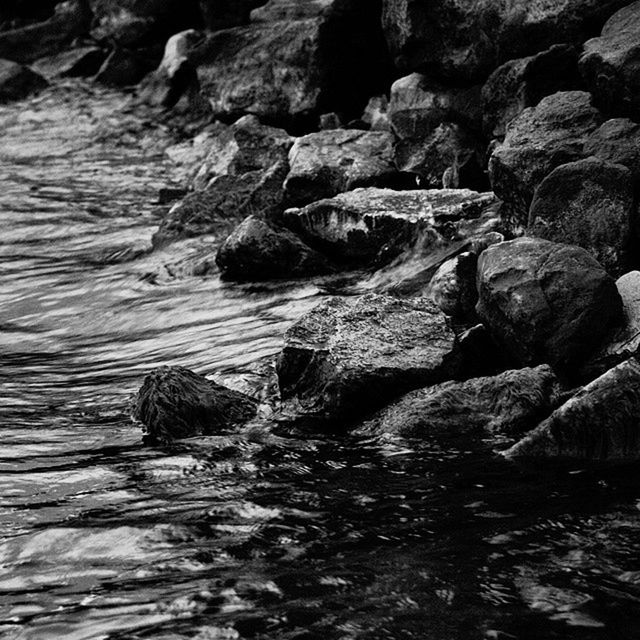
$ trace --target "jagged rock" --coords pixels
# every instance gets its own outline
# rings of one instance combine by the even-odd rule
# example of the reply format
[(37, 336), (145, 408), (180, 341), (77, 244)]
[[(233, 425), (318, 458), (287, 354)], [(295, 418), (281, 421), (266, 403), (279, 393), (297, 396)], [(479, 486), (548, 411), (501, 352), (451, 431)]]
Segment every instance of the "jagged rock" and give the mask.
[(174, 366), (159, 368), (147, 375), (137, 395), (132, 416), (146, 427), (145, 442), (149, 444), (166, 444), (175, 439), (214, 434), (220, 431), (243, 425), (254, 417), (257, 411), (257, 403), (253, 398), (215, 383), (183, 367)]
[(361, 120), (368, 125), (370, 130), (375, 131), (391, 131), (391, 125), (388, 111), (389, 109), (389, 101), (386, 95), (371, 97), (365, 108)]
[(388, 189), (363, 188), (313, 203), (301, 209), (288, 209), (284, 215), (284, 222), (311, 244), (340, 259), (370, 262), (384, 249), (392, 258), (399, 249), (413, 242), (421, 232), (428, 231), (436, 245), (442, 238), (435, 227), (445, 225), (453, 226), (455, 222), (465, 218), (477, 218), (485, 208), (495, 201), (492, 193), (479, 193), (467, 190), (428, 190), (396, 191)]
[(534, 238), (520, 238), (490, 246), (479, 257), (477, 272), (477, 284), (479, 299), (476, 310), (498, 343), (521, 365), (527, 366), (547, 363), (564, 369), (585, 361), (606, 333), (621, 318), (622, 304), (614, 281), (594, 258), (582, 248)]
[(507, 124), (527, 107), (534, 107), (545, 97), (560, 91), (579, 89), (580, 80), (578, 70), (578, 52), (575, 46), (568, 45), (556, 45), (545, 51), (529, 57), (508, 61), (493, 72), (482, 89), (483, 117), (483, 131), (488, 138), (504, 138)]
[(567, 458), (596, 461), (619, 461), (636, 460), (640, 458), (640, 365), (634, 357), (607, 372), (583, 388), (555, 411), (533, 431), (503, 454), (509, 459), (530, 458)]
[(585, 146), (585, 154), (593, 155), (610, 162), (623, 165), (632, 171), (636, 183), (640, 183), (640, 125), (628, 119), (620, 118), (609, 120), (602, 124), (587, 140)]
[(631, 172), (624, 166), (607, 162), (594, 157), (562, 165), (551, 172), (536, 189), (530, 211), (527, 234), (557, 242), (563, 242), (583, 247), (597, 259), (610, 274), (618, 275), (625, 271), (629, 263), (630, 244), (634, 230), (637, 226), (633, 184)]
[(0, 60), (0, 103), (21, 99), (46, 87), (48, 83), (42, 76), (31, 69), (18, 63), (7, 60)]
[(309, 247), (290, 231), (254, 216), (249, 216), (236, 228), (219, 249), (216, 259), (218, 265), (225, 276), (233, 280), (256, 281), (280, 278), (294, 278), (326, 273), (332, 270), (330, 265), (323, 256)]
[(99, 47), (89, 46), (83, 46), (39, 59), (33, 65), (34, 70), (48, 77), (87, 77), (95, 75), (106, 58), (106, 52)]
[(397, 395), (418, 387), (450, 379), (458, 374), (459, 360), (455, 336), (444, 315), (426, 298), (401, 299), (373, 294), (354, 298), (333, 298), (323, 303), (301, 318), (285, 333), (285, 345), (278, 359), (277, 370), (281, 395), (287, 406), (303, 414), (344, 422), (376, 409)]
[(204, 20), (206, 28), (210, 30), (219, 30), (246, 24), (249, 22), (250, 15), (252, 10), (264, 3), (264, 0), (198, 0)]
[(527, 108), (509, 124), (504, 142), (494, 149), (489, 162), (489, 174), (494, 191), (505, 203), (503, 211), (506, 221), (516, 229), (526, 226), (530, 206), (535, 188), (556, 167), (585, 157), (584, 146), (589, 136), (600, 125), (600, 113), (593, 107), (589, 93), (573, 91), (556, 93), (543, 99), (536, 107)]
[(95, 81), (108, 86), (122, 87), (135, 85), (157, 65), (155, 53), (146, 49), (133, 50), (127, 49), (114, 49), (102, 64), (95, 77)]
[(640, 64), (640, 2), (636, 1), (621, 9), (608, 20), (603, 29), (600, 37), (589, 40), (584, 45), (584, 53), (580, 60), (580, 70), (599, 107), (606, 113), (611, 115), (628, 116), (637, 121), (640, 116), (640, 82), (637, 77)]
[(414, 438), (445, 437), (454, 437), (462, 435), (485, 434), (510, 437), (522, 435), (550, 414), (557, 405), (561, 386), (551, 368), (545, 364), (539, 367), (507, 371), (496, 376), (475, 378), (463, 382), (449, 381), (411, 392), (380, 412), (356, 431), (363, 435), (389, 435)]
[(296, 140), (289, 153), (290, 170), (284, 185), (289, 201), (293, 204), (299, 206), (361, 187), (395, 187), (402, 179), (395, 167), (393, 160), (393, 136), (387, 132), (368, 132), (360, 130), (337, 129), (308, 134)]

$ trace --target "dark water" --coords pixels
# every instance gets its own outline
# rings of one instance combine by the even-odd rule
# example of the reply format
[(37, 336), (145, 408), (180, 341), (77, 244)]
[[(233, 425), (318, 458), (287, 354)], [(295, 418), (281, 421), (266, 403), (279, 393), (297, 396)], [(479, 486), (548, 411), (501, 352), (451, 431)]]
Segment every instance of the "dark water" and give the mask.
[(170, 140), (167, 132), (127, 110), (125, 97), (69, 84), (28, 103), (0, 108), (0, 637), (9, 639), (90, 638), (217, 639), (517, 639), (623, 640), (640, 638), (640, 486), (635, 469), (612, 472), (515, 469), (498, 460), (478, 443), (415, 443), (279, 438), (265, 431), (187, 441), (170, 451), (142, 449), (140, 431), (127, 420), (126, 405), (147, 370), (161, 364), (179, 363), (243, 389), (251, 388), (260, 363), (278, 350), (287, 324), (322, 298), (313, 284), (285, 283), (273, 289), (224, 285), (215, 277), (171, 277), (188, 271), (188, 254), (148, 255), (149, 240), (162, 209), (155, 202), (158, 189), (171, 182), (172, 174), (159, 149)]

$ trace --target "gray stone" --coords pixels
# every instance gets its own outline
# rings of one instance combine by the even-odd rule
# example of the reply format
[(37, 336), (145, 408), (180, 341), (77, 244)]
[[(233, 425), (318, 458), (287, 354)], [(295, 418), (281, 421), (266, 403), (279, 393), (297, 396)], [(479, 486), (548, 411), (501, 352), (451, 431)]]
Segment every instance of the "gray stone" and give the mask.
[(18, 63), (7, 60), (0, 60), (0, 103), (7, 102), (24, 98), (44, 88), (48, 85), (47, 81), (39, 74), (27, 67)]
[(596, 156), (610, 162), (623, 165), (630, 169), (636, 183), (640, 183), (640, 124), (624, 118), (608, 120), (590, 135), (585, 144), (585, 153)]
[(84, 46), (61, 52), (57, 54), (38, 59), (33, 65), (34, 70), (48, 77), (88, 77), (96, 74), (106, 57), (106, 53), (103, 49), (93, 46)]

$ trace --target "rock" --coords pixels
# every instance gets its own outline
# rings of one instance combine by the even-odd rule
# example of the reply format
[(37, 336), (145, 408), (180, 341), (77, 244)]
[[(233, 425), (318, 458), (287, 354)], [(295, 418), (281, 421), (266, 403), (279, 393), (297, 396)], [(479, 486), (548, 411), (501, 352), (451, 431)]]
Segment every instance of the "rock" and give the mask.
[(607, 372), (583, 388), (555, 411), (532, 432), (503, 454), (509, 459), (532, 458), (566, 458), (597, 461), (619, 461), (636, 460), (640, 458), (640, 365), (634, 357)]
[(339, 2), (335, 0), (269, 0), (265, 5), (255, 9), (251, 12), (251, 20), (257, 22), (263, 21), (268, 22), (287, 20), (296, 20), (317, 17), (327, 10), (332, 10), (335, 6), (339, 6)]
[(55, 12), (56, 5), (61, 0), (36, 0), (29, 2), (14, 0), (5, 0), (0, 7), (0, 31), (10, 30), (33, 23), (42, 22), (50, 18)]
[(106, 58), (106, 52), (98, 47), (92, 46), (84, 46), (65, 51), (54, 55), (41, 58), (34, 63), (33, 69), (47, 77), (87, 77), (95, 75)]
[(534, 107), (545, 97), (557, 92), (578, 89), (580, 84), (578, 69), (578, 53), (576, 47), (569, 45), (555, 45), (548, 50), (529, 57), (508, 61), (493, 72), (482, 89), (483, 119), (483, 131), (487, 137), (502, 139), (505, 135), (507, 124), (528, 107)]
[(463, 382), (449, 381), (411, 392), (380, 412), (356, 431), (363, 435), (389, 435), (414, 438), (451, 437), (474, 434), (511, 437), (522, 435), (548, 416), (558, 403), (560, 383), (549, 366), (543, 365), (538, 367), (507, 371), (496, 376), (475, 378)]
[(263, 0), (200, 0), (199, 2), (204, 21), (206, 28), (213, 31), (237, 26), (247, 24), (249, 21), (251, 10), (257, 7), (265, 1)]
[(387, 132), (369, 132), (358, 130), (337, 129), (309, 134), (297, 139), (291, 149), (289, 156), (290, 171), (285, 181), (284, 187), (289, 201), (294, 205), (300, 206), (361, 187), (395, 187), (402, 180), (393, 162), (393, 136)]
[(150, 444), (166, 444), (175, 439), (214, 434), (220, 431), (241, 426), (253, 418), (257, 411), (257, 402), (248, 396), (215, 383), (185, 368), (177, 366), (159, 368), (147, 375), (137, 395), (132, 416), (146, 427), (145, 443)]
[(327, 273), (333, 269), (323, 256), (306, 245), (294, 234), (287, 229), (275, 227), (274, 225), (254, 216), (249, 216), (236, 228), (219, 249), (216, 261), (222, 272), (227, 278), (245, 281), (257, 281), (281, 278), (295, 278)]
[(115, 49), (108, 56), (98, 71), (95, 77), (95, 81), (108, 86), (119, 87), (132, 86), (136, 84), (157, 65), (157, 62), (155, 54), (146, 49), (135, 50), (123, 49)]
[(640, 63), (640, 2), (636, 1), (621, 9), (608, 20), (603, 29), (600, 37), (589, 40), (584, 45), (584, 52), (580, 60), (580, 70), (590, 90), (594, 95), (599, 108), (608, 115), (628, 116), (635, 120), (640, 119), (640, 81), (637, 76)]
[(515, 364), (507, 353), (500, 347), (496, 343), (487, 329), (483, 324), (477, 324), (461, 332), (457, 336), (463, 358), (462, 369), (467, 377), (471, 378), (478, 377), (494, 376), (513, 368)]
[(517, 230), (527, 225), (528, 213), (535, 189), (552, 170), (559, 166), (585, 157), (584, 147), (587, 140), (600, 124), (600, 114), (592, 105), (590, 95), (585, 92), (558, 92), (545, 98), (535, 107), (527, 108), (509, 124), (504, 142), (494, 149), (489, 162), (489, 175), (494, 192), (506, 203), (503, 210), (506, 222)]
[(364, 123), (368, 125), (370, 130), (375, 131), (391, 131), (391, 125), (388, 111), (389, 101), (385, 95), (373, 97), (369, 100), (361, 118)]
[(477, 255), (473, 252), (463, 252), (443, 263), (438, 269), (431, 280), (428, 289), (428, 294), (437, 306), (447, 315), (459, 319), (473, 319), (475, 315), (475, 306), (477, 302), (477, 293), (475, 285), (477, 261)]
[(398, 250), (415, 241), (421, 233), (428, 232), (430, 240), (437, 244), (443, 238), (437, 228), (453, 225), (462, 218), (478, 218), (485, 208), (494, 202), (494, 194), (486, 193), (482, 194), (467, 190), (429, 190), (395, 191), (389, 189), (363, 188), (313, 203), (301, 209), (288, 209), (284, 215), (285, 223), (312, 245), (339, 259), (366, 263), (372, 261), (384, 250), (392, 258)]
[(477, 284), (479, 299), (476, 309), (479, 317), (489, 329), (498, 344), (508, 352), (520, 366), (528, 366), (547, 363), (565, 370), (584, 361), (611, 327), (621, 318), (622, 305), (614, 281), (594, 258), (580, 247), (555, 243), (535, 238), (520, 238), (491, 246), (482, 253), (478, 261)]
[(630, 169), (636, 184), (640, 184), (640, 125), (628, 119), (620, 118), (608, 120), (589, 136), (585, 145), (585, 154), (593, 155), (610, 162), (623, 165)]
[(564, 242), (582, 247), (594, 256), (608, 272), (617, 275), (624, 272), (629, 264), (632, 235), (637, 225), (633, 183), (631, 173), (626, 167), (591, 157), (586, 159), (562, 165), (551, 172), (536, 189), (530, 211), (527, 234), (557, 242)]
[(285, 334), (285, 345), (278, 358), (277, 369), (280, 390), (283, 401), (298, 412), (340, 422), (343, 429), (345, 422), (376, 409), (397, 395), (415, 388), (449, 379), (457, 375), (459, 361), (456, 341), (444, 315), (428, 299), (418, 298), (401, 300), (393, 297), (369, 294), (356, 298), (333, 298), (319, 305), (293, 325)]
[(42, 76), (31, 69), (18, 63), (7, 60), (0, 60), (0, 103), (21, 99), (46, 87), (48, 83)]

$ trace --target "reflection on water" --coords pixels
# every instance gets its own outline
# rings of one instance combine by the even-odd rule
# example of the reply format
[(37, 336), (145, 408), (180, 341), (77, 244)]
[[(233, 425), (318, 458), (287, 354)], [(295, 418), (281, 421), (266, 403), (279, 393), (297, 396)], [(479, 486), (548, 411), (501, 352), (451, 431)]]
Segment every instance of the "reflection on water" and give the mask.
[(224, 379), (248, 379), (256, 364), (277, 351), (286, 325), (321, 298), (313, 284), (287, 283), (272, 288), (223, 285), (216, 277), (171, 278), (163, 264), (177, 257), (148, 255), (149, 241), (161, 210), (155, 202), (158, 190), (172, 179), (157, 149), (168, 133), (128, 113), (124, 97), (70, 83), (24, 105), (0, 108), (0, 283), (0, 637), (12, 639), (86, 638), (227, 639), (517, 639), (623, 640), (640, 638), (640, 488), (633, 472), (601, 473), (514, 469), (467, 444), (334, 441), (327, 437), (281, 438), (267, 431), (185, 441), (170, 451), (142, 449), (140, 432), (128, 422), (125, 405), (146, 371), (160, 364), (178, 363)]

